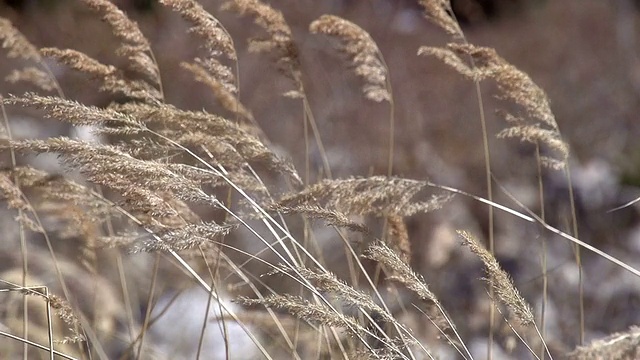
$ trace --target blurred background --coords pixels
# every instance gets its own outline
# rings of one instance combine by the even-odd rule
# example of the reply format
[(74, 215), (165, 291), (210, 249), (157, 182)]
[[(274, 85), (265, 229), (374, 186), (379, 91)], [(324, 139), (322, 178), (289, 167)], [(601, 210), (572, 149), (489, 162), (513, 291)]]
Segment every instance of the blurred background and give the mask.
[[(453, 8), (470, 43), (495, 48), (501, 56), (527, 74), (546, 91), (564, 139), (570, 144), (572, 177), (576, 193), (580, 238), (640, 269), (640, 206), (608, 211), (640, 196), (640, 0), (452, 0)], [(378, 45), (388, 65), (394, 94), (396, 125), (396, 148), (394, 175), (416, 179), (427, 179), (481, 196), (486, 194), (481, 131), (475, 86), (435, 59), (416, 56), (419, 45), (440, 46), (451, 40), (423, 17), (419, 6), (413, 1), (283, 0), (270, 2), (288, 21), (301, 54), (303, 78), (335, 178), (386, 174), (389, 105), (370, 102), (361, 95), (361, 82), (326, 38), (308, 33), (309, 23), (327, 12), (343, 17), (367, 30)], [(454, 230), (467, 228), (481, 238), (488, 236), (488, 213), (485, 205), (459, 197), (437, 213), (409, 218), (408, 226), (413, 248), (412, 266), (422, 273), (453, 317), (481, 360), (486, 345), (488, 300), (479, 279), (482, 275), (481, 264), (461, 246)], [(580, 342), (578, 275), (573, 248), (566, 241), (504, 213), (496, 213), (496, 251), (498, 258), (539, 314), (542, 301), (541, 239), (547, 239), (549, 279), (546, 331), (550, 346), (558, 354), (572, 350)], [(246, 39), (262, 33), (250, 20), (220, 10), (221, 2), (202, 0), (203, 6), (221, 21), (233, 36), (239, 55), (240, 97), (279, 152), (292, 159), (299, 170), (305, 167), (301, 101), (281, 96), (293, 87), (265, 55), (247, 53)], [(125, 61), (114, 54), (115, 40), (107, 26), (75, 1), (27, 0), (4, 0), (0, 5), (0, 15), (9, 19), (35, 46), (77, 49), (116, 67)], [(226, 114), (206, 87), (193, 80), (178, 64), (199, 54), (198, 38), (186, 33), (188, 26), (179, 16), (151, 0), (114, 2), (138, 23), (151, 42), (161, 70), (167, 101), (181, 108)], [(583, 251), (586, 341), (640, 324), (640, 280), (593, 254)], [(540, 212), (534, 146), (491, 137), (492, 170), (497, 182), (535, 212)], [(543, 178), (547, 219), (554, 226), (567, 232), (570, 216), (565, 173), (548, 171)], [(95, 85), (81, 75), (53, 62), (49, 63), (69, 98), (103, 107), (117, 99), (98, 92)], [(39, 119), (36, 113), (11, 108), (9, 114), (15, 138), (79, 135), (64, 125)], [(0, 227), (5, 238), (1, 246), (0, 278), (7, 278), (16, 264), (17, 229), (10, 213), (3, 212)], [(494, 111), (511, 106), (497, 97), (496, 87), (490, 81), (481, 85), (490, 134), (496, 134), (506, 123)], [(107, 291), (114, 299), (105, 299), (105, 327), (118, 334), (124, 326), (116, 288)], [(153, 258), (136, 255), (127, 265), (149, 274)], [(0, 55), (0, 78), (23, 64)], [(28, 87), (0, 82), (0, 94), (22, 94)], [(498, 335), (498, 355), (508, 359), (508, 332)], [(55, 157), (39, 157), (37, 165), (58, 172)], [(313, 169), (323, 166), (317, 146), (310, 152)], [(496, 202), (518, 208), (507, 196), (496, 189)], [(47, 266), (42, 266), (39, 280), (47, 283)], [(181, 286), (169, 284), (166, 293)], [(340, 275), (338, 259), (334, 270)], [(427, 326), (417, 321), (418, 330)]]

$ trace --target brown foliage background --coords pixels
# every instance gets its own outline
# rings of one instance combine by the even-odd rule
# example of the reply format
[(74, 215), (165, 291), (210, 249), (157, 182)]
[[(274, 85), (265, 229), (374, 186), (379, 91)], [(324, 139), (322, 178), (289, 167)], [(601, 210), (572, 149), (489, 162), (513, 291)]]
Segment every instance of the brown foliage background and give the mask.
[[(629, 1), (606, 2), (597, 0), (523, 1), (512, 7), (496, 1), (497, 10), (488, 16), (469, 0), (456, 2), (466, 35), (471, 43), (495, 48), (500, 55), (525, 72), (548, 93), (561, 132), (571, 147), (582, 239), (639, 267), (640, 231), (637, 206), (610, 213), (606, 212), (636, 197), (640, 178), (640, 46), (640, 11)], [(282, 0), (271, 4), (284, 13), (300, 51), (303, 79), (335, 177), (385, 175), (387, 162), (387, 105), (367, 101), (360, 92), (361, 82), (336, 55), (326, 39), (308, 33), (308, 24), (327, 12), (350, 20), (369, 32), (388, 63), (396, 105), (396, 151), (394, 173), (406, 178), (430, 180), (482, 195), (485, 190), (478, 107), (473, 84), (433, 58), (415, 56), (419, 45), (439, 46), (448, 41), (447, 36), (423, 19), (418, 8), (407, 1), (304, 1)], [(454, 229), (470, 228), (486, 234), (487, 208), (467, 199), (460, 198), (431, 218), (415, 217), (407, 223), (413, 250), (412, 267), (424, 275), (454, 318), (465, 324), (466, 337), (481, 338), (486, 331), (487, 303), (482, 285), (474, 281), (481, 276), (480, 265), (460, 248)], [(247, 53), (245, 39), (258, 32), (250, 19), (219, 11), (219, 2), (201, 2), (230, 30), (238, 50), (241, 100), (279, 151), (291, 158), (298, 169), (305, 168), (300, 102), (279, 95), (292, 88), (289, 80), (280, 75), (263, 55)], [(179, 108), (225, 113), (204, 85), (194, 82), (178, 63), (195, 55), (199, 40), (185, 32), (186, 26), (178, 15), (155, 4), (120, 1), (116, 3), (138, 22), (158, 58), (167, 99)], [(72, 1), (56, 3), (30, 1), (20, 10), (0, 4), (0, 15), (7, 17), (37, 46), (77, 49), (115, 66), (124, 62), (112, 52), (117, 44), (108, 27)], [(587, 339), (626, 329), (640, 322), (637, 313), (640, 290), (636, 280), (585, 253)], [(537, 240), (531, 240), (529, 225), (521, 225), (505, 214), (497, 214), (497, 256), (524, 295), (537, 307), (541, 281)], [(552, 311), (559, 317), (550, 343), (559, 353), (573, 349), (578, 342), (575, 272), (570, 245), (552, 238), (549, 261)], [(513, 140), (492, 140), (491, 144), (493, 173), (497, 180), (535, 211), (537, 185), (533, 147)], [(83, 76), (51, 63), (67, 96), (87, 104), (105, 105), (116, 99), (91, 90)], [(550, 174), (544, 180), (549, 223), (563, 230), (569, 217), (563, 178)], [(36, 137), (68, 133), (66, 126), (35, 120), (25, 113), (24, 121), (13, 120), (17, 137)], [(505, 127), (504, 120), (493, 111), (504, 106), (500, 99), (484, 96), (490, 135)], [(0, 227), (6, 233), (0, 256), (8, 258), (15, 240), (9, 230), (13, 221), (3, 214)], [(0, 76), (7, 75), (17, 62), (0, 55)], [(27, 89), (2, 82), (0, 93), (20, 94)], [(322, 165), (318, 148), (311, 149), (311, 169), (318, 170)], [(336, 258), (333, 271), (339, 275), (347, 270)], [(4, 275), (13, 268), (9, 259), (0, 263)], [(496, 93), (493, 84), (482, 84), (485, 94)], [(510, 203), (508, 198), (499, 193), (496, 202)], [(159, 276), (176, 277), (169, 269)]]

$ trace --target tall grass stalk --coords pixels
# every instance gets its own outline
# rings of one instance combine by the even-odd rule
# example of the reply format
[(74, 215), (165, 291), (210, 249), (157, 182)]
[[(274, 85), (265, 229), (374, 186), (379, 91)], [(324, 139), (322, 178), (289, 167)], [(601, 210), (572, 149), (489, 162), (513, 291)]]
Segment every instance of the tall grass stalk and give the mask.
[[(469, 343), (472, 314), (459, 313), (441, 283), (441, 269), (419, 264), (426, 258), (417, 242), (428, 242), (411, 226), (463, 196), (483, 205), (488, 215), (487, 233), (477, 237), (469, 230), (458, 230), (459, 238), (484, 265), (488, 320), (482, 323), (487, 341), (487, 358), (494, 358), (501, 317), (518, 342), (513, 356), (558, 357), (545, 332), (550, 287), (546, 236), (555, 235), (573, 243), (579, 274), (580, 345), (584, 343), (586, 318), (582, 248), (640, 277), (640, 271), (618, 258), (580, 240), (567, 143), (562, 137), (545, 92), (526, 74), (489, 47), (475, 46), (464, 34), (449, 1), (419, 0), (426, 18), (451, 41), (443, 46), (421, 46), (417, 54), (444, 63), (459, 77), (472, 81), (479, 114), (486, 194), (424, 180), (395, 177), (405, 123), (397, 118), (400, 94), (392, 89), (391, 68), (373, 36), (358, 24), (334, 15), (322, 15), (308, 25), (308, 32), (328, 37), (361, 83), (362, 97), (389, 107), (384, 137), (371, 141), (382, 144), (383, 160), (374, 162), (371, 175), (338, 178), (323, 137), (323, 120), (312, 112), (313, 76), (306, 77), (295, 35), (283, 12), (258, 0), (230, 0), (222, 9), (252, 18), (263, 35), (249, 40), (248, 50), (270, 56), (273, 66), (291, 87), (282, 95), (299, 101), (296, 118), (301, 118), (300, 149), (288, 149), (304, 162), (302, 175), (261, 130), (263, 112), (254, 114), (240, 96), (241, 56), (231, 30), (194, 0), (160, 0), (161, 4), (181, 16), (202, 46), (199, 54), (179, 65), (197, 82), (203, 84), (219, 105), (219, 112), (181, 110), (170, 103), (172, 92), (152, 43), (123, 10), (107, 0), (82, 0), (82, 4), (106, 23), (117, 43), (113, 52), (124, 60), (118, 68), (79, 50), (34, 46), (8, 20), (0, 20), (0, 40), (8, 55), (27, 64), (9, 75), (9, 83), (24, 82), (39, 91), (1, 97), (0, 149), (9, 159), (0, 169), (0, 198), (17, 216), (16, 261), (20, 285), (2, 280), (11, 292), (23, 291), (19, 308), (20, 328), (0, 332), (6, 338), (21, 342), (20, 357), (31, 358), (37, 348), (48, 352), (48, 358), (153, 358), (165, 350), (156, 338), (172, 330), (158, 326), (187, 288), (197, 287), (208, 294), (194, 332), (180, 335), (195, 342), (188, 356), (210, 359), (213, 345), (224, 349), (222, 358), (250, 358), (439, 359), (443, 348), (467, 360), (477, 357)], [(497, 96), (509, 110), (499, 112), (504, 122), (496, 137), (532, 143), (535, 147), (539, 215), (504, 188), (492, 162), (489, 106), (481, 82), (494, 82)], [(497, 211), (510, 215), (508, 221), (537, 225), (537, 237), (541, 237), (542, 309), (537, 316), (527, 300), (534, 295), (520, 291), (496, 256)], [(62, 136), (43, 139), (19, 139), (14, 137), (12, 112), (19, 107), (38, 110), (45, 116), (73, 126), (90, 126), (100, 139), (82, 140)], [(545, 173), (563, 169), (569, 191), (572, 231), (564, 232), (549, 224), (545, 208)], [(88, 87), (105, 93), (111, 103), (99, 107), (67, 99), (44, 59), (49, 58), (93, 80)], [(610, 348), (610, 343), (577, 349), (572, 356), (619, 353), (636, 339), (636, 328), (613, 336), (620, 347)], [(58, 154), (61, 165), (77, 173), (48, 174), (32, 167), (22, 154)], [(110, 311), (95, 293), (114, 295), (121, 303), (108, 320), (101, 318)], [(44, 325), (38, 323), (29, 299), (35, 295), (46, 304)], [(499, 188), (516, 206), (497, 203), (494, 192)], [(37, 277), (45, 253), (51, 277)], [(312, 145), (315, 141), (320, 161), (317, 170), (312, 167)], [(219, 344), (209, 344), (209, 333), (220, 332)], [(241, 339), (254, 345), (234, 350)], [(35, 334), (43, 325), (47, 336), (36, 338)], [(170, 298), (165, 307), (157, 306), (159, 298)]]

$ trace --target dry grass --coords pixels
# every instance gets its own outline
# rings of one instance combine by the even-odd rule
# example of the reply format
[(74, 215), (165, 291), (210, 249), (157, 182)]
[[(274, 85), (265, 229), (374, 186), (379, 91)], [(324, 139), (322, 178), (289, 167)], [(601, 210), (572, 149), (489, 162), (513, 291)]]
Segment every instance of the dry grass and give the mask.
[[(303, 124), (305, 170), (299, 170), (266, 136), (255, 114), (241, 100), (238, 46), (221, 21), (191, 0), (164, 0), (160, 2), (186, 20), (189, 30), (201, 43), (203, 55), (188, 59), (180, 65), (218, 101), (224, 113), (188, 110), (172, 105), (153, 45), (137, 24), (108, 0), (87, 0), (82, 3), (106, 23), (119, 44), (113, 49), (124, 65), (108, 65), (82, 51), (32, 45), (8, 20), (0, 19), (0, 36), (7, 57), (23, 59), (24, 68), (11, 72), (6, 79), (10, 84), (25, 82), (35, 89), (20, 95), (1, 94), (3, 122), (0, 126), (0, 152), (7, 155), (0, 171), (0, 198), (13, 213), (15, 232), (6, 231), (7, 243), (0, 254), (7, 266), (0, 269), (2, 288), (0, 358), (53, 358), (264, 358), (433, 359), (442, 357), (481, 358), (468, 343), (473, 317), (444, 300), (427, 281), (442, 274), (421, 274), (416, 266), (423, 258), (411, 222), (433, 217), (453, 205), (456, 195), (511, 215), (524, 230), (532, 223), (539, 228), (510, 241), (533, 241), (540, 236), (558, 235), (637, 276), (640, 271), (613, 256), (579, 241), (572, 195), (565, 205), (573, 210), (571, 235), (562, 231), (516, 200), (513, 209), (494, 200), (489, 144), (497, 140), (484, 134), (486, 164), (489, 194), (479, 196), (427, 180), (408, 179), (394, 173), (397, 105), (390, 79), (392, 75), (373, 36), (354, 23), (334, 15), (324, 15), (309, 24), (310, 32), (336, 38), (338, 51), (345, 55), (349, 70), (361, 80), (364, 97), (389, 108), (388, 140), (370, 139), (388, 145), (387, 175), (332, 177), (331, 163), (313, 109), (299, 47), (283, 13), (258, 0), (233, 0), (221, 8), (253, 19), (265, 36), (250, 39), (248, 50), (271, 56), (279, 73), (294, 85), (283, 93), (303, 105), (297, 112)], [(422, 46), (417, 54), (433, 56), (476, 85), (479, 108), (484, 109), (482, 81), (494, 80), (507, 125), (496, 133), (497, 138), (515, 138), (535, 145), (540, 178), (554, 171), (569, 179), (569, 146), (561, 134), (546, 94), (528, 75), (490, 49), (469, 43), (447, 0), (420, 0), (426, 16), (451, 42), (445, 46)], [(544, 310), (537, 312), (530, 304), (535, 294), (523, 295), (494, 252), (493, 221), (489, 215), (487, 248), (465, 228), (457, 233), (486, 268), (486, 293), (464, 294), (484, 299), (491, 318), (484, 330), (492, 358), (494, 333), (515, 340), (507, 347), (514, 358), (549, 358), (565, 356), (567, 346), (547, 346), (559, 341), (544, 331)], [(17, 139), (12, 134), (13, 114), (23, 108), (39, 111), (40, 116), (93, 131), (93, 140), (64, 137)], [(108, 94), (113, 101), (100, 107), (68, 99), (44, 59), (51, 59), (91, 80), (86, 86)], [(635, 358), (638, 344), (636, 327), (569, 353), (572, 358)], [(32, 167), (27, 156), (33, 154), (56, 154), (67, 172), (49, 173)], [(206, 294), (205, 301), (179, 308), (181, 294), (195, 287)], [(193, 330), (184, 333), (176, 324), (164, 322), (172, 313), (189, 320)], [(321, 159), (313, 169), (310, 132)], [(580, 315), (584, 322), (580, 271)], [(574, 330), (584, 338), (583, 325)], [(544, 209), (545, 201), (541, 195), (538, 207)], [(584, 266), (578, 251), (576, 265)], [(471, 263), (462, 253), (459, 261)]]

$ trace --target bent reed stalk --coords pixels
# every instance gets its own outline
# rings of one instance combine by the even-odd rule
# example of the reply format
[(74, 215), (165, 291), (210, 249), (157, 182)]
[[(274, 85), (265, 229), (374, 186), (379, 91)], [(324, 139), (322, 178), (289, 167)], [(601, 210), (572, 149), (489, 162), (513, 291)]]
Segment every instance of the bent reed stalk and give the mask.
[[(415, 252), (416, 239), (409, 222), (414, 217), (426, 217), (450, 205), (458, 194), (511, 215), (522, 223), (540, 223), (545, 230), (581, 246), (639, 276), (640, 270), (550, 225), (515, 199), (523, 212), (496, 202), (490, 192), (486, 198), (430, 181), (393, 176), (398, 124), (389, 68), (381, 48), (363, 27), (334, 15), (323, 15), (310, 23), (309, 32), (337, 39), (334, 45), (347, 59), (349, 70), (362, 81), (363, 97), (390, 107), (386, 175), (333, 177), (330, 155), (321, 137), (322, 123), (316, 119), (296, 39), (282, 12), (259, 0), (231, 0), (221, 10), (252, 17), (264, 35), (250, 40), (249, 51), (270, 55), (278, 71), (294, 86), (283, 95), (302, 100), (305, 147), (305, 175), (267, 139), (259, 118), (240, 98), (239, 47), (224, 24), (194, 0), (160, 0), (161, 4), (180, 15), (201, 45), (201, 55), (184, 61), (180, 67), (205, 86), (220, 105), (221, 113), (185, 110), (171, 104), (153, 44), (124, 12), (107, 0), (82, 0), (83, 4), (107, 24), (119, 45), (113, 51), (126, 62), (118, 68), (78, 50), (33, 46), (8, 20), (0, 19), (0, 38), (7, 57), (20, 59), (26, 65), (7, 76), (9, 83), (26, 83), (34, 89), (21, 95), (1, 95), (3, 121), (0, 127), (0, 151), (11, 155), (11, 162), (0, 167), (0, 200), (17, 213), (21, 247), (12, 254), (21, 273), (17, 284), (1, 279), (14, 292), (21, 291), (20, 315), (27, 324), (18, 330), (11, 326), (0, 334), (24, 344), (11, 355), (27, 357), (37, 349), (66, 358), (109, 357), (122, 348), (121, 357), (148, 358), (166, 356), (148, 333), (163, 333), (156, 325), (175, 299), (192, 283), (208, 294), (207, 312), (201, 322), (196, 356), (208, 357), (206, 328), (220, 327), (226, 358), (254, 358), (437, 359), (445, 348), (465, 359), (474, 359), (464, 314), (450, 313), (437, 288), (426, 282), (439, 274), (421, 274), (412, 265), (424, 255)], [(490, 48), (468, 43), (448, 1), (420, 0), (426, 17), (453, 41), (445, 46), (422, 46), (417, 53), (444, 63), (480, 90), (479, 82), (494, 81), (500, 98), (511, 105), (501, 113), (507, 124), (496, 136), (533, 143), (541, 152), (537, 165), (547, 171), (568, 169), (569, 147), (561, 135), (546, 94), (533, 80)], [(502, 315), (510, 330), (522, 343), (513, 355), (530, 354), (537, 358), (557, 356), (537, 324), (533, 308), (494, 255), (492, 229), (489, 250), (468, 230), (460, 229), (457, 234), (486, 267), (491, 320), (488, 327), (489, 357), (493, 355), (494, 311)], [(102, 141), (88, 141), (63, 136), (40, 139), (14, 139), (10, 112), (19, 108), (37, 109), (43, 116), (77, 127), (89, 127)], [(91, 79), (90, 86), (116, 100), (103, 107), (67, 99), (49, 67), (46, 57)], [(49, 174), (15, 158), (16, 154), (57, 154), (63, 166), (80, 174)], [(570, 355), (580, 359), (586, 354), (619, 353), (637, 337), (636, 327), (612, 337), (621, 347), (597, 344), (577, 349)], [(47, 346), (40, 335), (33, 296), (58, 314), (64, 325), (46, 320)], [(47, 265), (55, 269), (56, 278), (43, 288), (57, 288), (65, 297), (33, 292), (47, 278), (37, 272)], [(318, 180), (311, 179), (308, 125), (319, 150)], [(153, 293), (167, 288), (177, 293), (166, 308), (157, 315), (158, 297)], [(109, 311), (92, 291), (107, 293), (122, 302)], [(245, 336), (253, 348), (233, 349), (235, 338)], [(147, 252), (155, 255), (153, 269), (143, 272)], [(348, 273), (340, 273), (331, 256), (348, 265)], [(146, 311), (144, 317), (133, 314), (135, 305)], [(244, 335), (228, 335), (236, 324)], [(487, 164), (488, 187), (492, 187), (491, 168)], [(35, 240), (41, 238), (46, 239), (46, 252)], [(321, 240), (327, 233), (338, 245)], [(121, 253), (131, 254), (125, 265)]]

